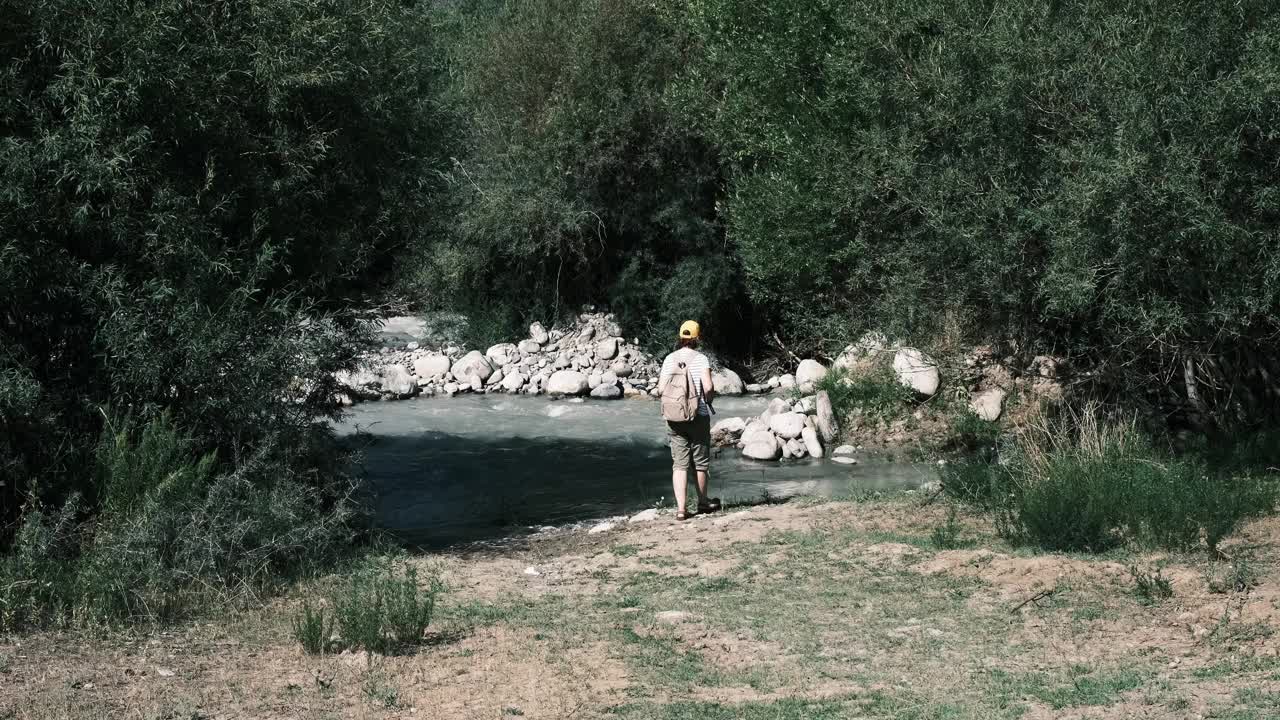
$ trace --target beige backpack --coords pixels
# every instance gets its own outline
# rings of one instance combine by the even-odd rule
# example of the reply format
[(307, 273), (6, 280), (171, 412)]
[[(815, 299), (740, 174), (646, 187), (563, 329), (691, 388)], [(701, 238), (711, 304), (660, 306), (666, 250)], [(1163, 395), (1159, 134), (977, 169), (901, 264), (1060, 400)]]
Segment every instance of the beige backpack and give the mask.
[(676, 371), (672, 375), (662, 392), (661, 401), (661, 409), (663, 419), (670, 422), (687, 422), (695, 419), (699, 405), (698, 398), (688, 373), (687, 363), (678, 362)]

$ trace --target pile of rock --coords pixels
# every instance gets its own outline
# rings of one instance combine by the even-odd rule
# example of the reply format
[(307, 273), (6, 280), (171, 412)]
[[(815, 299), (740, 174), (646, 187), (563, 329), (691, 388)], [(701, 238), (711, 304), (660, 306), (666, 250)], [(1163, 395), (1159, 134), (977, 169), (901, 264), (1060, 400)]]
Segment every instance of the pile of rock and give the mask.
[[(368, 357), (358, 371), (337, 373), (336, 378), (344, 390), (343, 401), (402, 399), (419, 395), (456, 395), (462, 393), (513, 393), (533, 395), (589, 396), (600, 399), (656, 396), (661, 362), (643, 351), (635, 340), (628, 344), (611, 314), (583, 313), (571, 327), (547, 329), (540, 323), (531, 324), (528, 337), (516, 342), (496, 344), (483, 352), (452, 345), (434, 349), (421, 348), (417, 342), (408, 342), (402, 347), (385, 347), (381, 353)], [(729, 369), (716, 369), (712, 375), (718, 393), (725, 395), (742, 394), (745, 390), (741, 378)]]
[(813, 395), (806, 395), (793, 402), (776, 396), (761, 415), (751, 418), (734, 417), (718, 421), (712, 428), (712, 441), (719, 446), (735, 446), (741, 449), (744, 456), (761, 461), (774, 461), (785, 459), (822, 458), (825, 453), (825, 447), (837, 440), (839, 428), (827, 392), (818, 392)]

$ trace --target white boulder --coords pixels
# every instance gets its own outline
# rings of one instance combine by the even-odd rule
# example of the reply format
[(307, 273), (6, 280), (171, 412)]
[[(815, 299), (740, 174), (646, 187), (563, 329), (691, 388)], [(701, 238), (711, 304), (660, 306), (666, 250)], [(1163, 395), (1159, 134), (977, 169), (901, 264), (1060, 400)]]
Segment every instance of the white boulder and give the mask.
[(546, 390), (549, 394), (578, 395), (586, 393), (589, 388), (587, 376), (580, 372), (563, 370), (552, 374), (546, 385)]
[(838, 432), (838, 424), (828, 393), (823, 390), (816, 395), (816, 427), (824, 443), (831, 443), (836, 439)]
[(519, 352), (516, 345), (509, 343), (502, 343), (490, 347), (484, 355), (495, 367), (502, 367), (519, 359)]
[(745, 457), (752, 459), (766, 461), (774, 461), (779, 459), (782, 451), (777, 439), (770, 433), (755, 433), (750, 441), (746, 442), (742, 452)]
[(395, 364), (384, 366), (380, 371), (380, 387), (383, 392), (398, 396), (408, 396), (414, 394), (417, 390), (417, 385), (408, 369), (401, 365)]
[(618, 354), (618, 342), (617, 338), (608, 338), (597, 343), (596, 348), (596, 357), (601, 360), (612, 360)]
[(733, 444), (740, 438), (748, 425), (742, 417), (732, 417), (720, 420), (711, 427), (711, 438), (713, 444), (720, 445)]
[(893, 366), (899, 380), (903, 385), (911, 388), (920, 395), (931, 396), (937, 392), (940, 384), (940, 377), (937, 365), (932, 359), (916, 348), (902, 348), (894, 355)]
[(733, 396), (744, 394), (744, 385), (739, 375), (735, 372), (727, 368), (723, 368), (712, 373), (712, 383), (716, 394), (720, 395)]
[(523, 387), (527, 380), (527, 376), (517, 371), (506, 375), (501, 381), (500, 386), (503, 390), (513, 393), (518, 391)]
[(857, 460), (853, 457), (846, 455), (836, 455), (831, 458), (832, 461), (838, 463), (848, 465), (852, 465), (857, 463)]
[(888, 349), (889, 345), (888, 339), (882, 334), (877, 332), (868, 332), (854, 344), (847, 347), (843, 350), (833, 363), (833, 369), (839, 369), (856, 372), (874, 364), (878, 357)]
[(813, 428), (807, 427), (802, 430), (801, 439), (809, 455), (816, 458), (821, 458), (824, 454), (823, 446), (819, 440), (817, 432)]
[(453, 365), (451, 371), (455, 378), (467, 378), (475, 374), (483, 381), (488, 379), (494, 371), (494, 367), (485, 356), (478, 351), (471, 351)]
[(856, 451), (854, 446), (846, 444), (838, 447), (833, 451), (833, 455), (853, 455)]
[(530, 339), (527, 339), (520, 342), (517, 347), (520, 353), (525, 354), (533, 354), (539, 352), (541, 349), (541, 345), (535, 341)]
[(811, 393), (816, 389), (816, 385), (825, 377), (828, 371), (827, 368), (817, 361), (812, 359), (805, 359), (800, 362), (795, 375), (795, 379), (802, 392)]
[(795, 376), (791, 374), (785, 374), (779, 377), (779, 382), (778, 387), (785, 390), (793, 388), (797, 385)]
[(535, 322), (529, 326), (529, 338), (539, 345), (545, 345), (550, 339), (549, 335), (541, 323)]
[(414, 361), (414, 372), (421, 378), (433, 378), (442, 377), (450, 371), (451, 361), (446, 355), (434, 354), (416, 358)]
[(769, 428), (781, 438), (788, 440), (799, 438), (805, 426), (805, 416), (799, 413), (791, 412), (785, 412), (772, 416), (769, 421)]
[(598, 399), (617, 399), (623, 396), (622, 389), (616, 383), (610, 384), (602, 383), (590, 391), (590, 397)]
[(614, 375), (620, 378), (625, 378), (630, 377), (633, 371), (631, 366), (625, 361), (619, 360), (610, 365), (610, 371), (614, 373)]
[(994, 388), (976, 393), (970, 398), (969, 408), (981, 419), (988, 422), (995, 422), (1001, 417), (1003, 402), (1007, 393), (1001, 388)]

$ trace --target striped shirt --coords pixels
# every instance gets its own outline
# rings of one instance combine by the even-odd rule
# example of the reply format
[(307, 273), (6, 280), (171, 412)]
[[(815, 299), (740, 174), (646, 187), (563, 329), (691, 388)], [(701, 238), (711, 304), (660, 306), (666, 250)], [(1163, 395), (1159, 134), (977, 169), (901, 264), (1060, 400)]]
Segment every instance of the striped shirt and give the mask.
[(682, 348), (666, 356), (663, 362), (661, 372), (661, 379), (664, 386), (678, 369), (677, 365), (680, 361), (685, 363), (687, 372), (699, 401), (698, 414), (704, 416), (711, 416), (711, 411), (705, 399), (702, 384), (703, 371), (709, 370), (709, 361), (704, 354), (688, 348)]

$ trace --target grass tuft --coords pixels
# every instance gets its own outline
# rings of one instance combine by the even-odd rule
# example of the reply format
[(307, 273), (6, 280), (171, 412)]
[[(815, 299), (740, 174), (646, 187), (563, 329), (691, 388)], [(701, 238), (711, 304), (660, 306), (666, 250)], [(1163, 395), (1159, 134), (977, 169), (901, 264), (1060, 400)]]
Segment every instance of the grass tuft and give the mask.
[(292, 621), (293, 637), (299, 642), (306, 653), (314, 655), (322, 653), (326, 648), (333, 629), (333, 621), (332, 617), (327, 616), (323, 608), (312, 608), (310, 602), (304, 602), (302, 608), (294, 617)]

